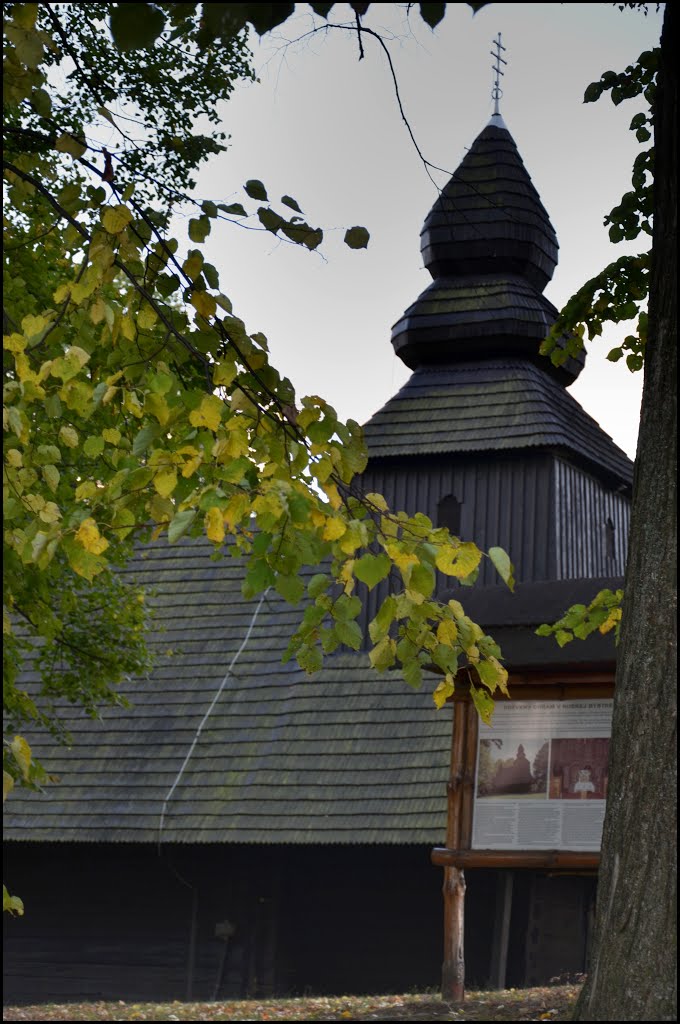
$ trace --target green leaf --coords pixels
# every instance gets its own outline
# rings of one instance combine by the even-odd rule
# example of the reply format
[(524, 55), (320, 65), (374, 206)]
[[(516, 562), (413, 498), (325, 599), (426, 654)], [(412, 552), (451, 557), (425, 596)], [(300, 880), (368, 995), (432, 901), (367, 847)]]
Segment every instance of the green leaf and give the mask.
[(168, 528), (168, 539), (169, 543), (174, 543), (187, 533), (197, 515), (197, 510), (193, 509), (187, 509), (177, 513), (172, 520)]
[(514, 590), (515, 582), (513, 567), (509, 557), (505, 551), (499, 547), (491, 547), (488, 551), (489, 557), (496, 569), (498, 573), (512, 592)]
[(281, 202), (285, 205), (299, 213), (302, 213), (302, 211), (295, 199), (287, 195), (281, 196)]
[(84, 140), (80, 140), (69, 134), (62, 134), (56, 139), (55, 146), (57, 151), (66, 153), (77, 159), (83, 156), (88, 148)]
[(277, 575), (275, 584), (275, 588), (280, 595), (289, 603), (294, 604), (298, 603), (305, 591), (305, 585), (303, 580), (297, 576), (293, 576)]
[(389, 595), (383, 602), (374, 618), (369, 625), (369, 634), (375, 644), (388, 633), (389, 629), (397, 614), (397, 603), (394, 597)]
[(356, 226), (347, 230), (344, 237), (345, 244), (352, 249), (357, 249), (366, 248), (368, 244), (370, 235), (366, 227)]
[(491, 724), (493, 714), (495, 707), (495, 703), (488, 690), (476, 687), (470, 683), (470, 693), (476, 709), (481, 718), (487, 725)]
[[(218, 204), (218, 208), (229, 215), (240, 216), (247, 216), (247, 212), (241, 204), (237, 203), (231, 204)], [(266, 200), (266, 192), (264, 197)], [(258, 199), (262, 197), (254, 197)]]
[(310, 598), (315, 599), (327, 590), (327, 588), (330, 581), (328, 576), (323, 573), (316, 573), (308, 582), (307, 588)]
[(295, 3), (274, 3), (256, 2), (245, 5), (247, 19), (260, 36), (276, 27), (294, 13)]
[(267, 230), (275, 234), (286, 222), (279, 214), (267, 207), (260, 207), (257, 211), (257, 215), (260, 222)]
[(105, 444), (103, 437), (99, 436), (91, 436), (86, 439), (83, 445), (83, 452), (90, 458), (96, 458), (103, 452)]
[(189, 220), (188, 232), (190, 240), (196, 243), (202, 243), (210, 233), (211, 228), (209, 216), (202, 216), (199, 218)]
[(446, 11), (446, 3), (420, 3), (420, 11), (422, 19), (433, 29), (443, 18)]
[(161, 10), (148, 3), (122, 3), (115, 6), (111, 12), (110, 21), (111, 34), (115, 43), (119, 50), (124, 51), (151, 47), (155, 41), (161, 34), (165, 26), (165, 16)]
[(268, 201), (268, 198), (266, 190), (262, 182), (256, 179), (249, 179), (244, 186), (244, 190), (252, 199), (264, 201)]
[(242, 584), (242, 592), (245, 598), (250, 599), (263, 591), (268, 587), (275, 583), (275, 577), (273, 572), (265, 560), (260, 558), (253, 558), (248, 567), (245, 578)]
[(312, 674), (321, 669), (323, 665), (323, 656), (321, 651), (315, 646), (304, 645), (297, 653), (297, 659), (301, 668), (309, 674)]
[(395, 641), (391, 638), (386, 636), (369, 652), (369, 659), (372, 666), (379, 671), (384, 671), (390, 668), (394, 665), (396, 658), (395, 652), (396, 648)]
[(415, 689), (419, 689), (422, 684), (422, 671), (421, 666), (417, 658), (413, 658), (403, 663), (402, 671), (405, 680), (408, 685)]
[(421, 563), (414, 566), (411, 571), (408, 584), (408, 591), (414, 591), (428, 599), (433, 592), (435, 587), (435, 574), (431, 566)]
[(161, 430), (160, 424), (152, 422), (144, 426), (135, 437), (132, 447), (132, 453), (137, 456), (143, 454), (152, 443), (160, 436)]
[(360, 558), (354, 565), (354, 575), (371, 589), (379, 582), (387, 577), (391, 567), (391, 559), (384, 553), (373, 555), (369, 553)]
[(335, 626), (335, 632), (340, 641), (345, 645), (354, 650), (360, 650), (363, 638), (361, 629), (356, 621), (338, 621)]

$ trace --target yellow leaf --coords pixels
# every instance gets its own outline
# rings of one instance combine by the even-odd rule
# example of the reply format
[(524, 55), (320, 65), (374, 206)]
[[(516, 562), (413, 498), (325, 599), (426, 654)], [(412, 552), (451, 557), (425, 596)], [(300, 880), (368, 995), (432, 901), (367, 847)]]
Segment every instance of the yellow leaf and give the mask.
[(436, 566), (443, 573), (462, 579), (470, 575), (478, 566), (482, 556), (481, 552), (473, 542), (464, 542), (456, 546), (450, 545), (439, 549), (435, 559)]
[(18, 333), (11, 333), (13, 334), (3, 336), (3, 347), (7, 350), (16, 353), (23, 352), (27, 345), (27, 339), (22, 335)]
[(338, 539), (347, 531), (347, 525), (339, 518), (327, 517), (323, 532), (323, 539), (331, 541)]
[(45, 317), (41, 316), (27, 315), (21, 321), (22, 330), (29, 343), (39, 336), (47, 327), (49, 322)]
[(406, 571), (410, 567), (418, 563), (419, 559), (415, 554), (404, 550), (398, 542), (385, 544), (386, 550), (393, 562), (402, 572)]
[(116, 428), (104, 428), (102, 431), (102, 436), (105, 441), (113, 446), (117, 446), (121, 438), (121, 432)]
[(102, 223), (106, 231), (110, 234), (118, 234), (122, 232), (133, 219), (133, 214), (126, 206), (121, 204), (105, 209), (102, 219)]
[(30, 493), (23, 496), (23, 500), (25, 505), (34, 513), (39, 513), (41, 509), (43, 509), (45, 505), (45, 499), (40, 495)]
[(233, 361), (223, 360), (217, 364), (213, 373), (213, 383), (217, 386), (229, 386), (233, 381), (237, 374), (237, 367)]
[(14, 781), (11, 775), (3, 769), (3, 804), (14, 786)]
[(102, 298), (99, 296), (90, 308), (90, 320), (95, 324), (101, 323), (105, 316), (105, 304)]
[(157, 321), (158, 317), (156, 312), (150, 305), (145, 305), (140, 311), (137, 317), (137, 323), (140, 328), (145, 329), (149, 329), (153, 327)]
[(53, 502), (47, 501), (39, 513), (39, 518), (44, 522), (49, 524), (50, 523), (58, 521), (61, 517), (61, 512), (58, 506)]
[(189, 418), (192, 425), (198, 427), (205, 426), (212, 431), (216, 431), (220, 423), (223, 409), (223, 403), (221, 399), (214, 395), (208, 395), (203, 398), (199, 407), (190, 413)]
[(598, 628), (600, 633), (604, 635), (614, 628), (620, 620), (622, 615), (622, 611), (621, 607), (616, 607), (611, 609), (606, 619), (602, 622)]
[(61, 440), (67, 447), (74, 448), (78, 447), (79, 441), (78, 435), (75, 429), (70, 426), (62, 426), (59, 432), (59, 436)]
[(136, 326), (131, 317), (126, 315), (121, 318), (120, 326), (120, 330), (124, 338), (130, 341), (134, 340), (136, 336)]
[(452, 675), (447, 674), (445, 680), (439, 683), (433, 693), (433, 699), (437, 708), (440, 709), (445, 705), (449, 697), (453, 695), (455, 688)]
[(342, 505), (342, 500), (335, 484), (326, 482), (322, 485), (331, 506), (334, 510), (338, 510)]
[(207, 537), (212, 541), (216, 543), (221, 543), (225, 535), (225, 528), (223, 514), (219, 508), (213, 506), (207, 512), (205, 518), (205, 525)]
[(202, 463), (202, 454), (192, 446), (185, 446), (179, 449), (178, 454), (190, 456), (183, 466), (181, 471), (182, 477), (186, 479), (190, 478)]
[(203, 256), (199, 253), (195, 252), (185, 261), (182, 267), (183, 271), (192, 282), (198, 277), (202, 269), (204, 261)]
[(177, 484), (177, 474), (175, 470), (169, 468), (158, 471), (153, 478), (153, 484), (157, 492), (163, 497), (168, 497), (174, 490)]
[(83, 521), (75, 535), (76, 541), (87, 551), (98, 556), (109, 547), (109, 543), (105, 538), (100, 535), (98, 527), (94, 519), (90, 517)]
[(152, 415), (157, 419), (161, 426), (165, 426), (170, 416), (170, 411), (165, 400), (160, 394), (150, 393), (145, 396), (144, 405), (144, 410)]
[(444, 619), (437, 625), (437, 638), (440, 643), (450, 646), (455, 645), (458, 635), (458, 630), (454, 621), (450, 619)]
[[(123, 398), (123, 407), (135, 417), (141, 419), (143, 416), (143, 409), (138, 397), (133, 391), (126, 391)], [(106, 404), (107, 395), (112, 391), (111, 398), (115, 393), (115, 389), (109, 388), (105, 394), (101, 404)]]
[(23, 464), (23, 457), (21, 452), (16, 449), (9, 449), (6, 453), (5, 458), (8, 465), (13, 468), (20, 468)]
[(28, 743), (23, 737), (16, 735), (11, 743), (11, 751), (21, 770), (23, 777), (27, 780), (29, 776), (32, 757), (31, 749)]
[(91, 358), (90, 353), (79, 347), (74, 345), (66, 349), (65, 358), (77, 364), (82, 368)]
[(193, 291), (191, 298), (191, 303), (200, 315), (206, 318), (212, 317), (216, 311), (216, 301), (212, 295), (205, 291)]
[(364, 496), (366, 501), (377, 508), (381, 511), (386, 511), (388, 507), (386, 500), (380, 493), (369, 493)]
[(77, 501), (88, 499), (93, 497), (97, 494), (98, 490), (96, 483), (92, 481), (84, 481), (76, 487), (75, 493), (75, 497)]
[(241, 522), (243, 518), (249, 515), (250, 507), (250, 500), (247, 494), (243, 493), (238, 493), (232, 497), (223, 513), (223, 519), (228, 529), (233, 532), (237, 524)]

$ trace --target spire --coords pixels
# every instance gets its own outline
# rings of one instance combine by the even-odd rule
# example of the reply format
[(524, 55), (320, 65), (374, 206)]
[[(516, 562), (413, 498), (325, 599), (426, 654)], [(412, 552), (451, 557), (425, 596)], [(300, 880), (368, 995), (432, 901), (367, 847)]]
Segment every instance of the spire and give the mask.
[(499, 30), (497, 39), (492, 41), (492, 45), (496, 47), (496, 54), (491, 50), (491, 54), (495, 62), (492, 68), (495, 73), (495, 79), (491, 94), (494, 101), (494, 117), (500, 117), (499, 101), (503, 94), (500, 84), (500, 78), (505, 74), (499, 64), (507, 65), (507, 61), (501, 57), (501, 51), (506, 51), (506, 47), (503, 46), (501, 41), (502, 37)]

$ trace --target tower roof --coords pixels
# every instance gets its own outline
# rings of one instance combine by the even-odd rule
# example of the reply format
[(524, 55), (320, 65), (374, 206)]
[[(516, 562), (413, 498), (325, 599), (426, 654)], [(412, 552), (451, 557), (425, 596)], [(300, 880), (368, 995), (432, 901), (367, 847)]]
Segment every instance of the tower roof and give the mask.
[(398, 392), (363, 426), (371, 459), (475, 454), (546, 449), (561, 452), (599, 475), (605, 474), (627, 491), (632, 483), (632, 464), (626, 455), (558, 382), (538, 369), (533, 361), (513, 359), (485, 359), (419, 368)]
[(501, 116), (495, 114), (479, 135), (428, 214), (421, 233), (421, 250), (425, 265), (434, 278), (463, 275), (509, 273), (522, 275), (541, 291), (552, 277), (558, 256), (558, 245), (554, 229), (521, 158), (516, 145)]
[(421, 233), (421, 253), (433, 281), (393, 327), (392, 343), (397, 355), (411, 368), (484, 358), (515, 357), (533, 360), (565, 387), (576, 379), (586, 358), (583, 353), (558, 367), (539, 355), (539, 346), (557, 318), (557, 309), (541, 294), (557, 265), (558, 245), (555, 232), (503, 118), (496, 112), (479, 135), (429, 212)]

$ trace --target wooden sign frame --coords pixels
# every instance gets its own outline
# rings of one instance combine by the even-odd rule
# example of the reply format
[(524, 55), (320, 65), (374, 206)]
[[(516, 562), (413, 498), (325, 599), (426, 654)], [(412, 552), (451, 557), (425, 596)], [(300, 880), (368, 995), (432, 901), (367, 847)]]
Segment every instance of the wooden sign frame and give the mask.
[[(454, 1003), (462, 1003), (464, 996), (464, 909), (465, 886), (464, 870), (473, 868), (560, 871), (572, 873), (597, 872), (600, 860), (599, 852), (562, 851), (472, 850), (472, 832), (479, 719), (469, 694), (469, 686), (457, 681), (457, 689), (451, 700), (454, 708), (449, 779), (447, 785), (447, 821), (446, 846), (433, 849), (431, 857), (433, 863), (444, 868), (444, 957), (442, 975), (442, 997)], [(508, 684), (513, 700), (545, 700), (612, 699), (614, 691), (614, 672), (583, 671), (520, 673), (512, 674)]]

